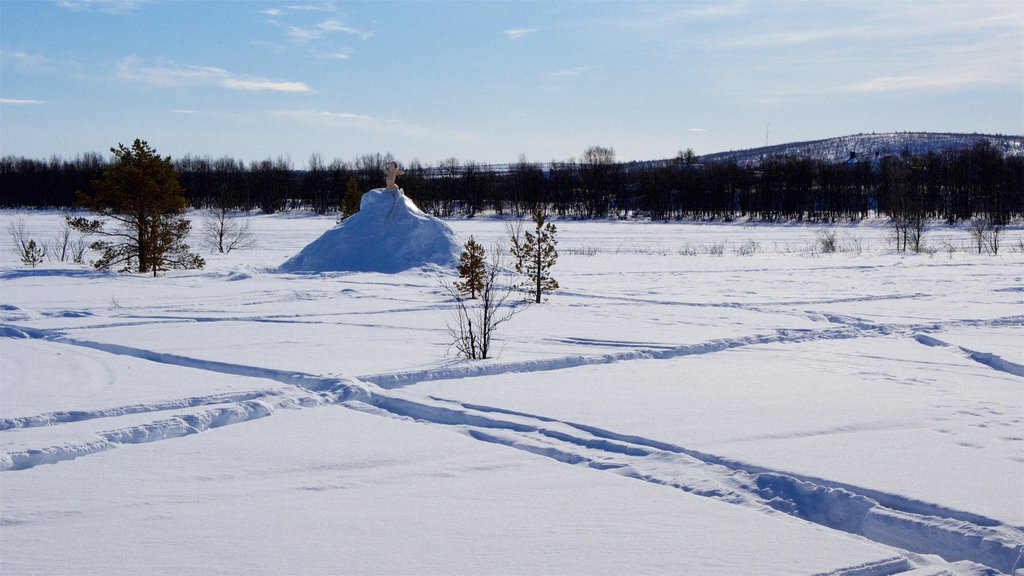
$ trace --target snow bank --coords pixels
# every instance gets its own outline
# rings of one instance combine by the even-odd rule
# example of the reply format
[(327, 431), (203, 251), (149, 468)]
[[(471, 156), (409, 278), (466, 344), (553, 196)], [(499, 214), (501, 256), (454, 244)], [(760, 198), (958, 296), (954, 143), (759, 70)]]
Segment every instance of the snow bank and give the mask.
[(360, 211), (329, 230), (279, 267), (279, 272), (307, 272), (352, 271), (394, 273), (428, 264), (449, 265), (454, 262), (460, 249), (453, 230), (441, 221), (424, 213), (401, 191), (378, 188), (365, 193), (361, 198)]

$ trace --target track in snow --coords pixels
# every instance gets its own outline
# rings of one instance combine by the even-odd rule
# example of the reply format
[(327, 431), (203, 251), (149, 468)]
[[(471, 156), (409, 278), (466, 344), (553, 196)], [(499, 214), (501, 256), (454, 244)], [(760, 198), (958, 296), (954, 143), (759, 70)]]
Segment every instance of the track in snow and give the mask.
[[(624, 349), (636, 344), (645, 347), (596, 356), (571, 356), (537, 361), (464, 365), (454, 368), (372, 375), (354, 379), (317, 376), (303, 373), (197, 359), (130, 347), (69, 338), (60, 332), (0, 325), (1, 336), (34, 338), (202, 370), (267, 379), (297, 387), (297, 395), (261, 391), (185, 399), (147, 406), (127, 406), (104, 410), (55, 413), (0, 420), (0, 430), (193, 407), (210, 407), (195, 413), (177, 415), (143, 425), (100, 432), (94, 441), (17, 451), (0, 456), (0, 470), (18, 470), (80, 457), (123, 445), (176, 438), (271, 415), (276, 409), (331, 404), (389, 417), (449, 427), (475, 439), (548, 457), (566, 463), (616, 474), (771, 513), (787, 513), (827, 527), (852, 533), (916, 553), (936, 554), (951, 562), (972, 561), (1008, 573), (1024, 566), (1024, 532), (991, 519), (875, 491), (751, 465), (651, 439), (541, 416), (435, 398), (413, 399), (394, 389), (425, 381), (516, 372), (549, 371), (585, 365), (706, 354), (751, 345), (865, 337), (897, 334), (912, 337), (924, 345), (955, 347), (925, 334), (953, 326), (990, 325), (1024, 325), (1024, 315), (986, 321), (969, 320), (919, 325), (883, 326), (843, 317), (828, 318), (835, 325), (821, 330), (778, 330), (773, 333), (681, 346), (616, 343)], [(907, 557), (897, 557), (878, 565), (856, 568), (843, 574), (894, 574), (912, 569)], [(956, 348), (992, 368), (1022, 377), (1019, 365), (992, 355)]]

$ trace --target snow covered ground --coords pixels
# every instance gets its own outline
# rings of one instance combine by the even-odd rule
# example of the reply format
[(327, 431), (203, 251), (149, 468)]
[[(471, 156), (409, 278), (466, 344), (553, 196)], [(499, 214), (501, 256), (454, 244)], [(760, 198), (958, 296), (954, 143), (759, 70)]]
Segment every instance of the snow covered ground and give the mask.
[[(1024, 255), (1017, 251), (1024, 230), (1009, 229), (998, 257), (945, 251), (970, 243), (965, 229), (939, 227), (928, 234), (935, 254), (892, 254), (884, 222), (832, 227), (849, 251), (821, 255), (815, 226), (558, 221), (561, 254), (554, 274), (563, 288), (499, 328), (495, 359), (473, 363), (450, 356), (446, 326), (452, 311), (438, 282), (449, 273), (435, 267), (394, 274), (362, 273), (283, 274), (272, 271), (335, 224), (333, 218), (294, 214), (252, 217), (256, 249), (209, 256), (206, 270), (171, 272), (160, 278), (106, 273), (68, 264), (25, 268), (11, 254), (9, 237), (0, 237), (0, 570), (5, 574), (172, 574), (484, 574), (972, 574), (1024, 572)], [(53, 238), (62, 220), (57, 213), (0, 211), (0, 227), (18, 218), (38, 240)], [(472, 234), (486, 246), (505, 237), (503, 221), (487, 219), (449, 221), (462, 242)]]

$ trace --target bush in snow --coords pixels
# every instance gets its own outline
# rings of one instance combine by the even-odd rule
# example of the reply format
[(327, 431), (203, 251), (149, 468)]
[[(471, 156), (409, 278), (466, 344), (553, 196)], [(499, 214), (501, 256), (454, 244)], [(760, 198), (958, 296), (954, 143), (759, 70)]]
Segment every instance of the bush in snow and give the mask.
[[(468, 302), (463, 291), (455, 284), (442, 282), (442, 287), (455, 303), (455, 307), (452, 320), (447, 326), (452, 341), (450, 345), (454, 347), (459, 355), (469, 359), (485, 359), (491, 356), (492, 348), (492, 338), (498, 326), (510, 319), (528, 304), (518, 299), (510, 299), (515, 290), (510, 274), (502, 274), (503, 260), (499, 250), (493, 250), (490, 262), (484, 261), (482, 265), (483, 270), (478, 304), (472, 305)], [(502, 285), (498, 283), (503, 275), (505, 281)]]
[(33, 268), (42, 263), (46, 252), (45, 248), (37, 245), (35, 241), (27, 236), (23, 220), (19, 219), (10, 223), (8, 227), (8, 231), (14, 243), (14, 252), (19, 258), (22, 263)]

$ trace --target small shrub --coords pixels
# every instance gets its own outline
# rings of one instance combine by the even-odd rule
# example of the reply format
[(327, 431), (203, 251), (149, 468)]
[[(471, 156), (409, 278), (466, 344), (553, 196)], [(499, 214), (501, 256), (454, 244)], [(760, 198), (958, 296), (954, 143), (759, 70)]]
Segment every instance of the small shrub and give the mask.
[[(529, 302), (512, 297), (516, 289), (510, 273), (502, 274), (503, 260), (500, 251), (494, 250), (490, 262), (483, 262), (483, 272), (479, 303), (473, 305), (469, 304), (462, 290), (455, 284), (442, 282), (442, 287), (455, 304), (452, 320), (446, 325), (451, 339), (450, 347), (454, 347), (459, 355), (473, 360), (490, 358), (492, 351), (492, 340), (497, 327), (528, 306)], [(500, 286), (498, 281), (503, 274), (505, 282)]]
[(14, 243), (14, 252), (22, 263), (29, 266), (34, 267), (43, 262), (46, 252), (45, 246), (41, 247), (33, 239), (29, 238), (25, 228), (23, 220), (19, 219), (10, 223), (8, 227), (8, 231)]
[(749, 256), (754, 254), (760, 252), (760, 244), (754, 241), (749, 239), (734, 249), (735, 254), (741, 256)]
[(837, 238), (836, 232), (831, 230), (823, 230), (818, 232), (817, 239), (817, 248), (822, 253), (834, 253), (838, 251), (839, 245)]

